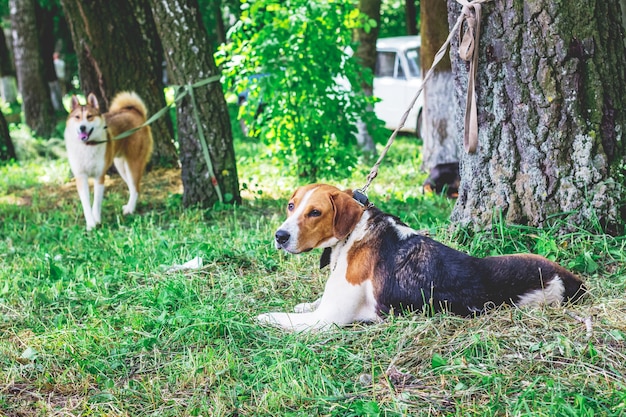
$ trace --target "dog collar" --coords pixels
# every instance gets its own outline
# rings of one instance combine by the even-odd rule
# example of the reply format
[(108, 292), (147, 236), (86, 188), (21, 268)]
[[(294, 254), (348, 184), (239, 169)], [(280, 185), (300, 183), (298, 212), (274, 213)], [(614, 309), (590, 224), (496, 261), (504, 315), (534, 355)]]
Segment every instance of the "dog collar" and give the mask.
[(359, 189), (353, 191), (353, 197), (360, 205), (366, 209), (367, 209), (373, 206), (373, 205), (369, 200), (367, 196), (364, 192)]

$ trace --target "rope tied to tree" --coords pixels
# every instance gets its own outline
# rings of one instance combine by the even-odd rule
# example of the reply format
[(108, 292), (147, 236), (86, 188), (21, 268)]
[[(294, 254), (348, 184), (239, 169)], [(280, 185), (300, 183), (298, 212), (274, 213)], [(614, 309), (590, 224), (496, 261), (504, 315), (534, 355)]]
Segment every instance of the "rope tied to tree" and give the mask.
[[(397, 128), (392, 133), (385, 147), (367, 177), (365, 186), (357, 191), (366, 194), (367, 190), (378, 174), (378, 170), (381, 163), (397, 135), (404, 125), (409, 114), (423, 90), (424, 86), (431, 77), (435, 68), (443, 58), (449, 46), (454, 35), (458, 33), (459, 39), (459, 54), (461, 58), (470, 62), (470, 70), (468, 76), (468, 89), (466, 102), (464, 144), (466, 151), (472, 153), (476, 152), (478, 141), (478, 130), (475, 85), (476, 70), (478, 62), (478, 42), (480, 33), (481, 5), (492, 0), (455, 0), (464, 7), (462, 11), (444, 43), (435, 55), (433, 62), (416, 93), (402, 117)], [(466, 25), (467, 29), (463, 29)]]

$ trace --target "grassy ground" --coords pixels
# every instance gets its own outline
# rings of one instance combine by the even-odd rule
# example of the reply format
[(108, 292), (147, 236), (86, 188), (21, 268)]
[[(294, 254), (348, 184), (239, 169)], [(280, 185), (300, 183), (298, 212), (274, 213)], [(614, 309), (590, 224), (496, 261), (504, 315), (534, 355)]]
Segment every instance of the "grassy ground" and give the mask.
[[(292, 334), (258, 326), (253, 317), (268, 310), (289, 310), (297, 303), (314, 299), (322, 290), (326, 272), (317, 269), (319, 252), (295, 256), (274, 251), (271, 236), (282, 220), (283, 205), (296, 184), (276, 167), (257, 158), (263, 151), (253, 142), (238, 141), (239, 168), (245, 201), (241, 207), (185, 211), (180, 205), (181, 186), (178, 172), (159, 170), (148, 173), (137, 216), (120, 217), (126, 193), (118, 177), (111, 178), (104, 205), (104, 226), (86, 234), (80, 205), (64, 160), (39, 161), (0, 168), (0, 416), (301, 416), (454, 415), (617, 416), (626, 414), (626, 285), (625, 240), (581, 231), (560, 237), (552, 231), (497, 225), (482, 234), (451, 230), (446, 220), (452, 202), (420, 193), (424, 175), (419, 173), (419, 146), (408, 136), (396, 143), (370, 190), (370, 200), (417, 228), (430, 230), (439, 240), (476, 255), (531, 251), (553, 258), (584, 276), (592, 294), (576, 306), (535, 309), (500, 308), (476, 320), (445, 315), (395, 317), (381, 324), (340, 329), (318, 334)], [(339, 185), (361, 187), (371, 164), (366, 163)], [(168, 267), (199, 257), (204, 261), (201, 270), (168, 272)]]

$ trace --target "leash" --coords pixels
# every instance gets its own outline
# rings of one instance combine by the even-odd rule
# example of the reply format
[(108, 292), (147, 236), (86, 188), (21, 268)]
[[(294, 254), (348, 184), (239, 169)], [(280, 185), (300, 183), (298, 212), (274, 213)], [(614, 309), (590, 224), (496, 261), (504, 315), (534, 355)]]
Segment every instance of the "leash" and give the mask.
[(122, 139), (130, 136), (141, 129), (151, 124), (162, 116), (174, 105), (180, 101), (189, 94), (191, 88), (195, 88), (203, 86), (219, 80), (222, 75), (216, 75), (193, 84), (189, 84), (185, 86), (171, 85), (178, 91), (172, 103), (168, 104), (153, 115), (142, 124), (119, 134), (113, 138), (102, 141), (89, 141), (85, 144), (94, 145)]
[(201, 144), (203, 154), (209, 173), (211, 182), (216, 192), (220, 203), (224, 204), (224, 198), (219, 183), (216, 178), (213, 165), (210, 156), (207, 142), (205, 137), (197, 107), (195, 97), (193, 92), (194, 88), (201, 87), (220, 80), (221, 75), (216, 75), (192, 84), (190, 83), (183, 86), (173, 85), (176, 90), (175, 98), (172, 102), (154, 114), (141, 125), (123, 132), (112, 138), (105, 141), (89, 141), (84, 143), (88, 145), (95, 145), (122, 139), (130, 136), (145, 127), (149, 125), (161, 117), (174, 105), (179, 102), (188, 95), (191, 101), (193, 114), (198, 130), (198, 134)]
[[(468, 86), (466, 102), (464, 137), (464, 147), (468, 153), (475, 153), (478, 143), (478, 129), (475, 85), (476, 69), (478, 62), (478, 46), (480, 31), (481, 5), (492, 0), (455, 0), (462, 5), (463, 9), (447, 38), (436, 54), (433, 62), (411, 102), (400, 120), (399, 125), (392, 133), (385, 147), (367, 177), (365, 186), (354, 191), (355, 199), (363, 205), (362, 201), (369, 203), (367, 196), (367, 190), (378, 174), (378, 170), (381, 163), (402, 127), (403, 127), (410, 112), (414, 106), (426, 83), (431, 77), (437, 64), (442, 60), (449, 46), (454, 35), (458, 33), (460, 41), (459, 54), (462, 59), (470, 62), (470, 68), (468, 76)], [(462, 29), (467, 26), (466, 30)]]

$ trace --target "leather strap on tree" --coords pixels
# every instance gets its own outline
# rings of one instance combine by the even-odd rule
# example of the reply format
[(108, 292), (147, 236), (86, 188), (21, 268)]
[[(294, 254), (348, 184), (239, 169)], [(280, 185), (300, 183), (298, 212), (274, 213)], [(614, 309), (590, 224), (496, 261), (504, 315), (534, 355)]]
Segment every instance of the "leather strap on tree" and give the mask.
[(478, 62), (478, 46), (480, 34), (481, 5), (479, 1), (468, 2), (464, 0), (456, 0), (463, 5), (463, 10), (460, 18), (462, 19), (459, 28), (459, 54), (460, 58), (470, 63), (468, 78), (468, 84), (464, 125), (464, 144), (465, 150), (469, 153), (475, 153), (478, 143), (478, 128), (475, 83), (476, 73)]

